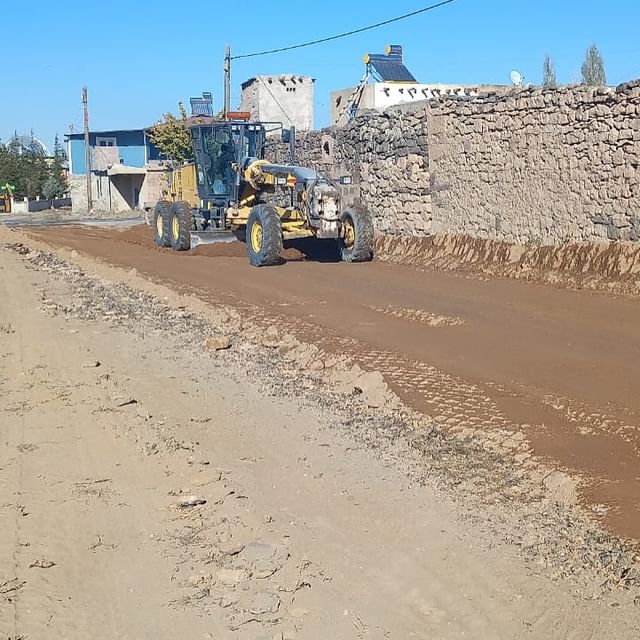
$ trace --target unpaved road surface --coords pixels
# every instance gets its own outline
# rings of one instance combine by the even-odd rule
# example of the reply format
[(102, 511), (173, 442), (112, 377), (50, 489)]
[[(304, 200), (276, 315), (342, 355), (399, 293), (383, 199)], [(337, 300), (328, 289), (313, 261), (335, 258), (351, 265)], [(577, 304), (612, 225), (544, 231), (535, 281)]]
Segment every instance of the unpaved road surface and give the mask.
[(204, 300), (229, 304), (263, 318), (265, 324), (285, 324), (295, 334), (328, 350), (354, 358), (364, 368), (379, 371), (404, 402), (457, 430), (516, 430), (524, 434), (534, 453), (582, 479), (578, 498), (614, 533), (640, 540), (640, 301), (596, 293), (572, 291), (508, 280), (459, 277), (454, 273), (421, 272), (409, 267), (378, 263), (359, 265), (293, 260), (277, 268), (256, 270), (249, 267), (241, 244), (199, 249), (187, 255), (154, 248), (147, 227), (141, 226), (125, 232), (75, 228), (42, 230), (34, 235), (142, 273), (181, 292), (192, 292)]
[[(522, 471), (501, 445), (493, 448), (407, 411), (361, 373), (356, 388), (327, 352), (294, 341), (264, 326), (285, 314), (301, 332), (323, 327), (321, 297), (349, 277), (340, 265), (287, 264), (283, 270), (258, 270), (259, 278), (242, 287), (243, 260), (164, 255), (114, 240), (112, 261), (136, 267), (138, 273), (120, 271), (75, 254), (50, 252), (45, 246), (0, 230), (0, 639), (226, 638), (235, 639), (395, 638), (562, 639), (636, 638), (640, 633), (640, 576), (634, 551), (597, 531), (559, 495), (537, 494), (528, 472), (529, 453), (520, 458)], [(173, 293), (205, 266), (229, 304), (215, 305)], [(280, 289), (269, 303), (259, 287), (289, 268), (298, 295)], [(139, 275), (167, 258), (169, 287), (151, 284)], [(438, 308), (439, 318), (419, 319), (425, 330), (453, 330), (467, 325), (444, 325)], [(567, 483), (560, 474), (544, 477), (546, 490), (567, 490)], [(88, 251), (106, 241), (93, 232), (73, 231), (70, 238), (86, 236)], [(309, 283), (305, 270), (327, 267), (326, 275)], [(358, 300), (343, 300), (347, 320)], [(382, 313), (385, 322), (417, 322)], [(516, 433), (513, 452), (526, 450)]]

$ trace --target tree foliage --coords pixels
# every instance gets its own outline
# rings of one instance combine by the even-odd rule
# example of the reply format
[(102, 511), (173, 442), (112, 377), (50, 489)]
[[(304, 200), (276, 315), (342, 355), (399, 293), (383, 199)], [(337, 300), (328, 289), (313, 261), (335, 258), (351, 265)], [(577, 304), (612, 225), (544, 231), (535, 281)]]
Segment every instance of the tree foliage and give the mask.
[(10, 183), (15, 186), (15, 197), (31, 197), (42, 196), (42, 187), (49, 174), (49, 169), (45, 153), (32, 135), (30, 141), (24, 143), (15, 134), (6, 145), (0, 144), (0, 184)]
[(557, 88), (557, 84), (554, 65), (549, 55), (546, 55), (544, 60), (543, 69), (543, 87), (552, 89)]
[(64, 166), (65, 159), (64, 152), (58, 141), (54, 147), (54, 158), (48, 158), (40, 145), (35, 139), (33, 135), (26, 141), (15, 134), (6, 144), (0, 143), (0, 185), (11, 184), (16, 188), (12, 194), (16, 197), (23, 197), (34, 198), (38, 196), (44, 196), (48, 199), (48, 193), (54, 192), (56, 197), (64, 194), (67, 190)]
[(582, 68), (582, 80), (583, 84), (593, 86), (606, 86), (606, 76), (603, 59), (596, 45), (594, 44), (588, 48)]
[(66, 154), (62, 146), (59, 141), (58, 135), (56, 135), (54, 140), (53, 155), (50, 167), (50, 177), (54, 179), (57, 183), (59, 188), (55, 197), (61, 197), (68, 189), (65, 169), (64, 165), (66, 161)]
[(51, 200), (57, 198), (61, 198), (64, 194), (66, 189), (64, 183), (58, 178), (51, 175), (45, 180), (42, 186), (42, 194), (46, 200)]
[(152, 126), (148, 133), (150, 140), (169, 161), (174, 164), (180, 164), (193, 159), (193, 149), (186, 110), (182, 102), (178, 103), (179, 115), (175, 116), (171, 112), (167, 112), (162, 119)]

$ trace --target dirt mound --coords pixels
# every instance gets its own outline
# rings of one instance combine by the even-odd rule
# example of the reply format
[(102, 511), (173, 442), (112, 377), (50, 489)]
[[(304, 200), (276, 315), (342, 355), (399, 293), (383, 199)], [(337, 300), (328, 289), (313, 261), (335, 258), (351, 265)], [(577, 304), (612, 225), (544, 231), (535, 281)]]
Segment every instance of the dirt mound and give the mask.
[(489, 275), (513, 278), (564, 286), (570, 288), (599, 290), (628, 295), (640, 295), (640, 246), (636, 243), (578, 243), (559, 246), (530, 247), (492, 240), (474, 238), (467, 236), (440, 235), (423, 238), (399, 238), (388, 236), (379, 236), (376, 240), (376, 259), (386, 262), (411, 265), (422, 268), (468, 272), (477, 275)]
[(119, 238), (123, 241), (134, 245), (148, 247), (153, 246), (153, 237), (151, 228), (147, 225), (141, 224), (135, 226), (129, 227), (119, 232)]
[[(228, 243), (218, 243), (205, 245), (201, 245), (190, 251), (190, 255), (206, 256), (211, 257), (238, 257), (247, 259), (247, 250), (246, 245), (242, 242), (236, 241)], [(287, 261), (297, 261), (303, 259), (302, 253), (292, 248), (285, 248), (281, 254), (282, 258)]]
[(245, 244), (238, 241), (232, 242), (221, 242), (217, 243), (200, 245), (190, 251), (189, 254), (197, 256), (220, 257), (239, 257), (246, 258), (247, 254)]
[[(234, 241), (232, 242), (223, 242), (201, 245), (189, 251), (188, 255), (198, 256), (234, 258), (246, 258), (247, 254), (246, 245), (242, 242)], [(129, 244), (145, 247), (154, 247), (152, 231), (148, 225), (136, 225), (120, 232), (119, 238)], [(281, 255), (284, 260), (289, 261), (299, 261), (304, 259), (304, 255), (299, 249), (289, 246), (285, 246)]]
[(540, 270), (558, 271), (577, 276), (585, 275), (589, 276), (606, 277), (614, 279), (625, 278), (640, 278), (640, 248), (637, 244), (625, 243), (602, 243), (594, 244), (582, 243), (555, 247), (540, 247), (526, 252), (520, 262), (523, 267)]
[(294, 247), (289, 247), (285, 246), (285, 247), (281, 253), (282, 258), (287, 261), (301, 261), (305, 259), (304, 254), (298, 249)]
[[(223, 242), (211, 244), (203, 244), (189, 251), (188, 255), (216, 257), (246, 257), (246, 248), (244, 244), (238, 241), (232, 242)], [(154, 247), (152, 228), (147, 225), (138, 225), (120, 232), (119, 238), (129, 244), (146, 247)]]
[(334, 390), (345, 395), (361, 395), (365, 403), (369, 408), (392, 407), (397, 406), (398, 400), (387, 384), (381, 372), (377, 371), (366, 371), (343, 356), (328, 356), (320, 351), (316, 345), (300, 341), (292, 335), (287, 333), (281, 336), (277, 328), (271, 325), (264, 335), (259, 336), (259, 331), (253, 335), (261, 341), (262, 345), (276, 349), (286, 361), (294, 363), (301, 368), (316, 371), (325, 371), (329, 382)]
[(503, 242), (473, 238), (466, 236), (443, 235), (437, 236), (404, 238), (380, 235), (376, 238), (375, 247), (375, 256), (380, 260), (417, 266), (448, 268), (452, 269), (477, 264), (484, 264), (500, 265), (514, 263), (519, 259), (524, 251), (524, 247), (520, 247)]

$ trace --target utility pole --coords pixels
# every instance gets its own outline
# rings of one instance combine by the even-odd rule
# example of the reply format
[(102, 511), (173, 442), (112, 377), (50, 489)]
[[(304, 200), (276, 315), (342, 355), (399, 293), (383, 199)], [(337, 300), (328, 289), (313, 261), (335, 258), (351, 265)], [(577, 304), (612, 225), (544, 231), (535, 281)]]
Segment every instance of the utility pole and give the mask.
[(228, 115), (230, 111), (230, 102), (231, 80), (231, 50), (229, 45), (226, 46), (224, 65), (224, 119), (228, 121)]
[(86, 85), (82, 90), (83, 117), (84, 123), (84, 133), (85, 155), (86, 190), (88, 212), (90, 212), (93, 208), (92, 198), (91, 175), (91, 154), (89, 140), (89, 125), (88, 102), (88, 93)]

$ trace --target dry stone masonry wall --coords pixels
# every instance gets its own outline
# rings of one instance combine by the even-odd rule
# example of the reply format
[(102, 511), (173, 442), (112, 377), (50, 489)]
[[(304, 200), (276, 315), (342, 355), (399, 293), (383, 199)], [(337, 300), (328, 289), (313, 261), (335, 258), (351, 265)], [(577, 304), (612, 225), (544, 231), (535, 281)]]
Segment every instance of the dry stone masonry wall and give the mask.
[(314, 167), (335, 178), (350, 174), (353, 180), (353, 186), (345, 188), (345, 199), (360, 202), (372, 212), (377, 230), (392, 235), (425, 235), (431, 228), (427, 124), (423, 113), (407, 113), (400, 111), (374, 112), (360, 115), (344, 127), (311, 132), (300, 137), (297, 146), (297, 163)]
[(411, 236), (450, 233), (527, 244), (560, 244), (573, 241), (640, 240), (640, 80), (613, 88), (568, 87), (555, 90), (521, 89), (507, 95), (492, 95), (476, 98), (451, 98), (379, 112), (361, 113), (345, 127), (307, 133), (298, 140), (298, 163), (312, 165), (334, 177), (350, 173), (355, 184), (344, 193), (347, 200), (359, 200), (372, 211), (377, 229), (385, 234)]
[(432, 232), (462, 232), (485, 238), (551, 244), (580, 240), (625, 239), (638, 240), (640, 232), (638, 189), (640, 150), (640, 89), (626, 85), (616, 89), (569, 88), (552, 91), (533, 90), (502, 98), (490, 97), (467, 104), (449, 101), (431, 106), (428, 113), (430, 160), (435, 216)]

